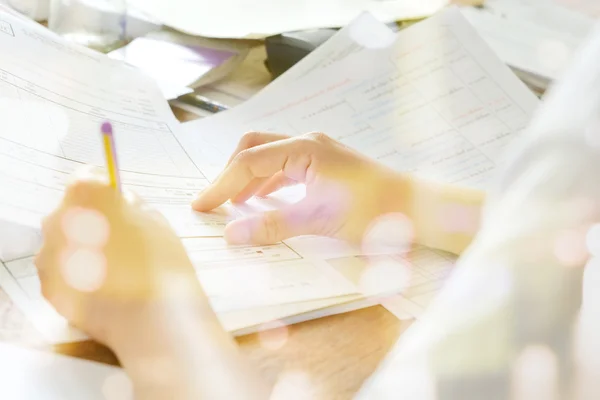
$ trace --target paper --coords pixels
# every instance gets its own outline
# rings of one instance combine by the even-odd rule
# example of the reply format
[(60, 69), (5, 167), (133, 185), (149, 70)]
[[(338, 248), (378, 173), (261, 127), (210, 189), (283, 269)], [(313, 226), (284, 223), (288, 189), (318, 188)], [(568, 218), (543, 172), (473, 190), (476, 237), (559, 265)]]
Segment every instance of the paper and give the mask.
[(40, 351), (31, 350), (5, 344), (0, 344), (0, 385), (3, 398), (14, 400), (36, 400), (40, 399), (55, 400), (105, 400), (109, 396), (113, 396), (111, 386), (117, 385), (117, 391), (113, 394), (122, 399), (133, 398), (133, 394), (126, 392), (132, 388), (129, 378), (122, 369), (102, 364)]
[(210, 180), (219, 173), (243, 134), (249, 130), (280, 132), (297, 135), (312, 131), (322, 131), (351, 147), (397, 170), (414, 172), (427, 178), (483, 187), (496, 167), (505, 145), (526, 126), (539, 101), (488, 48), (455, 9), (439, 15), (399, 33), (396, 41), (387, 48), (370, 50), (367, 57), (360, 52), (353, 53), (330, 67), (319, 70), (302, 79), (264, 91), (243, 105), (210, 118), (186, 123), (178, 137)]
[(192, 92), (194, 88), (203, 87), (221, 79), (235, 70), (248, 54), (250, 45), (239, 41), (227, 41), (188, 36), (171, 30), (163, 29), (135, 39), (126, 46), (109, 53), (109, 57), (123, 61), (139, 69), (157, 81), (166, 100), (173, 100), (182, 95)]
[[(114, 126), (123, 182), (126, 188), (132, 188), (152, 204), (189, 209), (189, 200), (208, 183), (172, 134), (178, 124), (153, 82), (135, 71), (92, 51), (68, 45), (55, 35), (40, 26), (24, 23), (3, 13), (0, 22), (10, 33), (0, 34), (0, 46), (6, 50), (0, 62), (0, 119), (4, 127), (0, 132), (0, 184), (11, 189), (0, 196), (0, 212), (2, 219), (38, 227), (41, 218), (56, 207), (62, 196), (62, 191), (70, 174), (85, 164), (104, 166), (104, 156), (97, 132), (102, 121), (110, 120)], [(201, 225), (194, 235), (213, 234), (215, 229), (203, 230)], [(31, 255), (32, 254), (11, 254), (10, 258)], [(226, 224), (223, 218), (221, 228)], [(0, 252), (2, 258), (9, 258)]]
[[(0, 285), (50, 343), (82, 339), (86, 337), (69, 326), (40, 295), (40, 283), (31, 260), (40, 243), (39, 225), (41, 219), (58, 205), (70, 174), (85, 164), (104, 166), (99, 127), (104, 120), (113, 122), (123, 187), (137, 193), (149, 204), (163, 213), (181, 238), (206, 238), (205, 249), (218, 247), (220, 251), (197, 262), (199, 278), (218, 310), (237, 310), (251, 304), (264, 307), (293, 302), (310, 301), (356, 293), (356, 289), (330, 267), (298, 256), (289, 258), (289, 249), (280, 253), (284, 261), (275, 260), (277, 251), (269, 248), (262, 251), (274, 258), (258, 264), (254, 262), (238, 263), (239, 259), (223, 242), (216, 244), (212, 238), (222, 238), (225, 223), (241, 214), (231, 204), (205, 214), (193, 212), (189, 203), (209, 182), (173, 134), (180, 127), (155, 84), (135, 70), (92, 51), (75, 47), (40, 26), (0, 13), (0, 50), (4, 56), (0, 59), (0, 119), (4, 127), (0, 130), (0, 186), (11, 189), (0, 193)], [(256, 281), (258, 293), (248, 292), (248, 283), (238, 279), (241, 275)], [(216, 267), (230, 256), (226, 275)], [(258, 255), (262, 249), (247, 249), (247, 256)], [(195, 257), (201, 253), (196, 243)]]
[(312, 0), (297, 1), (293, 0), (260, 0), (249, 2), (243, 0), (201, 1), (179, 0), (168, 2), (157, 0), (131, 0), (132, 5), (160, 20), (166, 25), (189, 34), (200, 36), (226, 38), (262, 38), (281, 33), (327, 27), (339, 27), (347, 25), (360, 14), (365, 11), (372, 13), (375, 17), (385, 22), (392, 22), (398, 20), (415, 19), (430, 16), (448, 4), (448, 0), (391, 0), (387, 1), (367, 0), (332, 0), (328, 1)]
[(343, 60), (353, 54), (359, 53), (364, 57), (370, 54), (376, 54), (381, 48), (385, 48), (396, 41), (396, 32), (369, 13), (363, 13), (348, 25), (341, 29), (327, 41), (311, 52), (309, 56), (305, 57), (263, 89), (261, 93), (272, 91), (308, 75), (315, 70), (326, 68)]
[(580, 11), (588, 11), (582, 7), (577, 7), (577, 2), (553, 0), (488, 0), (484, 9), (468, 8), (463, 9), (463, 13), (502, 60), (516, 69), (546, 80), (536, 84), (544, 89), (548, 82), (559, 78), (570, 63), (574, 51), (583, 41), (593, 28), (595, 20), (592, 16)]
[(289, 304), (314, 299), (321, 299), (346, 295), (357, 294), (356, 287), (336, 273), (323, 262), (299, 260), (291, 262), (269, 263), (256, 264), (253, 268), (236, 268), (237, 262), (231, 266), (222, 265), (211, 268), (198, 270), (198, 275), (205, 292), (209, 297), (212, 307), (217, 313), (244, 309), (248, 310), (256, 307)]
[[(199, 238), (183, 240), (218, 317), (227, 330), (237, 335), (253, 332), (257, 329), (267, 329), (273, 321), (291, 323), (374, 305), (393, 294), (395, 299), (384, 302), (397, 316), (400, 311), (406, 318), (420, 317), (453, 268), (454, 256), (421, 247), (416, 248), (406, 255), (380, 255), (371, 257), (348, 255), (337, 257), (331, 254), (326, 261), (309, 261), (285, 244), (261, 247), (241, 246), (228, 247), (222, 238)], [(0, 283), (12, 300), (49, 343), (78, 341), (88, 339), (85, 335), (68, 324), (41, 295), (39, 279), (31, 257), (0, 264)], [(364, 298), (369, 290), (377, 295)]]

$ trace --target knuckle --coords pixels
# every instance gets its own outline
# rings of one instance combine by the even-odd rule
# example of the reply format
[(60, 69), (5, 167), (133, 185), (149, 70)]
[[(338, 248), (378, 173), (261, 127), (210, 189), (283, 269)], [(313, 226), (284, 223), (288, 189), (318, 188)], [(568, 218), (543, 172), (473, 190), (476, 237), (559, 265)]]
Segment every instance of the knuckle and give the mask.
[(260, 137), (260, 133), (255, 131), (249, 131), (244, 134), (241, 139), (240, 142), (241, 147), (245, 147), (246, 148), (255, 146), (258, 142)]
[(97, 181), (85, 179), (78, 179), (71, 183), (67, 188), (67, 192), (71, 197), (75, 199), (79, 197), (86, 196), (93, 194), (100, 193), (105, 190), (105, 185), (103, 185)]
[(301, 152), (305, 152), (313, 150), (317, 145), (318, 147), (318, 142), (314, 139), (308, 134), (307, 135), (303, 135), (296, 138), (297, 145), (297, 149)]
[(102, 208), (107, 206), (107, 201), (116, 199), (115, 193), (110, 186), (103, 182), (96, 180), (78, 180), (71, 183), (67, 188), (65, 192), (65, 196), (63, 202), (63, 206), (70, 207), (82, 206), (88, 208)]
[(313, 140), (322, 143), (327, 143), (332, 140), (331, 139), (328, 135), (322, 132), (311, 132), (307, 134), (308, 137)]
[(255, 152), (251, 149), (246, 149), (238, 153), (234, 159), (234, 162), (239, 165), (247, 166), (250, 163), (254, 153)]

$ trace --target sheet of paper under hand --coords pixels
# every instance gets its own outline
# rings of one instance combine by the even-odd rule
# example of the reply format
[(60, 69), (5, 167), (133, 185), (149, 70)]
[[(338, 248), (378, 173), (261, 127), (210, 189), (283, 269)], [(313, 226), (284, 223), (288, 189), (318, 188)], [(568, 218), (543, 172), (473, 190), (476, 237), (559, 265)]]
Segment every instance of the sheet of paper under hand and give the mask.
[(132, 384), (122, 369), (102, 364), (59, 355), (50, 353), (25, 349), (0, 343), (0, 395), (3, 399), (18, 400), (103, 400), (115, 398), (126, 400), (133, 400)]
[(384, 22), (422, 18), (433, 14), (448, 4), (448, 0), (392, 0), (388, 1), (366, 0), (257, 0), (253, 1), (241, 0), (223, 0), (218, 2), (205, 0), (174, 0), (167, 2), (160, 0), (131, 0), (133, 5), (169, 26), (192, 35), (225, 38), (262, 38), (284, 32), (304, 30), (326, 27), (339, 27), (347, 25), (362, 12), (368, 11)]

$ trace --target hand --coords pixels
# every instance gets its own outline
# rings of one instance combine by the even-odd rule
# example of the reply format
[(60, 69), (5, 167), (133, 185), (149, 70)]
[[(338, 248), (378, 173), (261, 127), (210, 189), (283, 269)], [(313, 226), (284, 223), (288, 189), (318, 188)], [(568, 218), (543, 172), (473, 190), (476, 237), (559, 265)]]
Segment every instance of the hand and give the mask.
[(268, 389), (254, 368), (239, 352), (235, 343), (220, 324), (202, 291), (195, 272), (182, 244), (163, 217), (132, 196), (123, 196), (105, 183), (96, 179), (76, 182), (68, 188), (62, 204), (43, 224), (44, 243), (36, 261), (44, 295), (64, 317), (94, 338), (112, 348), (132, 380), (136, 397), (147, 399), (247, 398), (252, 399), (268, 398)]
[(61, 206), (43, 222), (44, 244), (35, 261), (41, 281), (43, 294), (57, 310), (73, 324), (94, 338), (118, 351), (131, 345), (149, 346), (160, 342), (160, 321), (168, 317), (168, 309), (173, 305), (210, 310), (191, 263), (180, 241), (161, 214), (152, 210), (132, 196), (125, 197), (98, 179), (77, 181), (69, 186)]
[(306, 197), (299, 202), (279, 210), (269, 211), (259, 215), (234, 221), (227, 226), (225, 236), (230, 243), (241, 244), (270, 244), (298, 235), (319, 235), (339, 238), (354, 242), (360, 242), (374, 219), (384, 214), (402, 211), (408, 191), (408, 180), (403, 176), (350, 149), (321, 133), (313, 133), (293, 138), (284, 135), (252, 132), (244, 136), (223, 172), (214, 183), (200, 194), (193, 204), (195, 210), (205, 212), (215, 208), (227, 201), (244, 202), (254, 195), (265, 196), (285, 186), (302, 183), (306, 185)]

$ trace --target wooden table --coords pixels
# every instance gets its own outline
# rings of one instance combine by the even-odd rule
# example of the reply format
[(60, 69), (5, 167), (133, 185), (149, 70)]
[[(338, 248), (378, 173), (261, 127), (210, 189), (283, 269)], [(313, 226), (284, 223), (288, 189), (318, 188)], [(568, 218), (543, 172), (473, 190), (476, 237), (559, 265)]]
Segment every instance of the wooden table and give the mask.
[[(271, 350), (263, 347), (257, 334), (244, 336), (237, 339), (243, 352), (255, 363), (269, 382), (274, 383), (287, 372), (305, 374), (311, 384), (311, 399), (350, 399), (363, 382), (373, 371), (400, 335), (411, 323), (399, 320), (380, 305), (366, 309), (298, 324), (289, 328), (287, 340), (281, 349)], [(9, 342), (110, 364), (118, 365), (118, 361), (110, 350), (94, 342), (84, 342), (52, 347), (43, 341), (41, 336), (14, 305), (5, 293), (0, 289), (0, 341)], [(258, 91), (268, 83), (270, 78), (262, 63), (265, 56), (264, 47), (256, 46), (242, 66), (228, 79), (216, 86), (217, 90), (229, 91), (243, 89), (250, 92)], [(180, 120), (195, 119), (194, 115), (178, 110), (174, 110)]]

